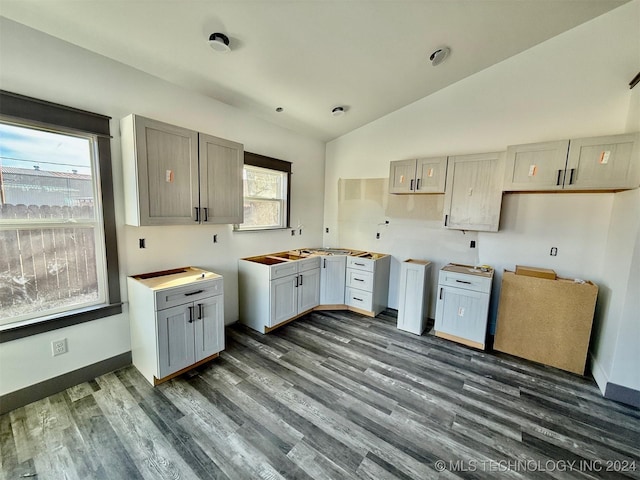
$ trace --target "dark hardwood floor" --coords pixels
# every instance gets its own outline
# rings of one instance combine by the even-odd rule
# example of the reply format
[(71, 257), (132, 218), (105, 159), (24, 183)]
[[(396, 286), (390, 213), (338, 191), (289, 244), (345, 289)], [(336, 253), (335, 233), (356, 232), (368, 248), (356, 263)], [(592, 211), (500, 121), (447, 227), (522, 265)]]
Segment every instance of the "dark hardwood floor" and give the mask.
[(153, 389), (131, 366), (0, 416), (0, 450), (2, 478), (75, 479), (330, 479), (535, 478), (640, 478), (640, 411), (603, 399), (594, 381), (504, 355), (486, 354), (428, 335), (419, 337), (396, 330), (392, 311), (373, 319), (346, 312), (314, 312), (264, 337), (238, 324), (227, 328), (226, 349), (217, 360)]

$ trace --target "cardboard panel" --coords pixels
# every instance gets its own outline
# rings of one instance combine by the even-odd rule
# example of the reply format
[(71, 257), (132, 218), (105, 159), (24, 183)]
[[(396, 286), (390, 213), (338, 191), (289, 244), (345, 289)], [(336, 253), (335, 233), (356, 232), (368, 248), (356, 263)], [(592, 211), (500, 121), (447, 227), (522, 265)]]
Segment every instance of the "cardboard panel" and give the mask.
[(516, 265), (516, 275), (523, 275), (555, 280), (557, 277), (555, 270), (549, 269)]
[(584, 374), (587, 353), (593, 320), (598, 287), (591, 282), (581, 283), (566, 279), (553, 280), (521, 275), (505, 271), (503, 277), (498, 311), (496, 335), (494, 346), (496, 350), (579, 374)]

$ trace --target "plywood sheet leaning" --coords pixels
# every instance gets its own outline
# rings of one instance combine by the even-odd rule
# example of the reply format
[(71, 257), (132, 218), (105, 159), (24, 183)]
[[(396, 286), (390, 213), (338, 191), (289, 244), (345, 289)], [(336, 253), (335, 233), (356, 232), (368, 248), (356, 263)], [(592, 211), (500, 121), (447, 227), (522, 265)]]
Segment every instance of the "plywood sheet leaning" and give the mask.
[(573, 280), (559, 278), (555, 280), (519, 275), (505, 270), (503, 277), (498, 311), (496, 335), (494, 346), (496, 350), (579, 374), (584, 374), (587, 353), (593, 320), (598, 287), (590, 282), (581, 283)]

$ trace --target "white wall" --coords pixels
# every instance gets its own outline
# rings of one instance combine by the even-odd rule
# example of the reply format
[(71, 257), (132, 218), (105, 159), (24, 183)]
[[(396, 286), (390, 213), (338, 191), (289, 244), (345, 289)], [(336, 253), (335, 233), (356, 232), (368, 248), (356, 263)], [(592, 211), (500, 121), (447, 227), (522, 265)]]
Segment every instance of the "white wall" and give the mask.
[[(266, 252), (321, 244), (325, 144), (276, 126), (209, 98), (193, 93), (144, 73), (0, 17), (0, 88), (11, 91), (111, 116), (113, 174), (115, 181), (116, 215), (123, 297), (126, 302), (126, 275), (187, 265), (194, 265), (221, 273), (225, 280), (225, 322), (230, 323), (238, 319), (237, 258)], [(118, 120), (131, 112), (243, 143), (245, 150), (293, 162), (291, 224), (304, 224), (303, 236), (292, 237), (289, 231), (254, 233), (232, 233), (231, 226), (143, 227), (124, 226), (122, 174)], [(0, 395), (85, 366), (130, 350), (127, 313), (0, 345)], [(69, 354), (51, 358), (50, 340), (68, 337)], [(138, 238), (146, 238), (147, 249), (138, 249)], [(212, 234), (218, 234), (218, 243), (213, 245)], [(216, 59), (212, 56), (212, 69)]]
[[(377, 225), (388, 211), (377, 204), (360, 204), (367, 212), (355, 212), (354, 208), (339, 201), (339, 179), (388, 178), (389, 161), (401, 159), (505, 150), (507, 145), (621, 133), (640, 130), (637, 86), (633, 92), (628, 89), (628, 83), (637, 72), (640, 47), (638, 28), (640, 21), (640, 0), (636, 0), (608, 13), (335, 140), (327, 144), (325, 203), (325, 225), (331, 232), (324, 235), (324, 245), (337, 245), (345, 239), (351, 240), (349, 247), (357, 246), (393, 254), (396, 263), (410, 257), (434, 260), (437, 267), (448, 262), (490, 264), (499, 270), (521, 264), (553, 268), (562, 276), (588, 279), (600, 284), (603, 290), (611, 289), (612, 276), (604, 269), (608, 241), (614, 237), (610, 231), (612, 210), (618, 194), (505, 194), (499, 233), (466, 233), (445, 231), (441, 226), (441, 194), (419, 201), (425, 214), (423, 219), (388, 216), (390, 227), (382, 227), (382, 240), (373, 240)], [(627, 243), (620, 249), (612, 248), (620, 258), (630, 259), (634, 249)], [(640, 206), (621, 199), (629, 215), (640, 217)], [(625, 292), (621, 291), (613, 309), (627, 308)], [(391, 288), (389, 302), (392, 307), (397, 306), (397, 293)], [(477, 239), (477, 251), (469, 251), (470, 239)], [(558, 256), (549, 257), (549, 248), (558, 246)], [(391, 283), (399, 280), (392, 270)]]

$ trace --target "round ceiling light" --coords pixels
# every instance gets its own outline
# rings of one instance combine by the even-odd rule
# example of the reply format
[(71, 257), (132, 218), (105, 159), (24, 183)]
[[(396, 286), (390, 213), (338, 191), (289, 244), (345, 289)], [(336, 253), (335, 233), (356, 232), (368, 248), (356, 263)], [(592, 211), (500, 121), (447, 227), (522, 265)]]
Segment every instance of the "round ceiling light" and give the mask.
[(212, 33), (209, 38), (208, 43), (215, 51), (223, 53), (229, 52), (231, 49), (229, 45), (229, 38), (225, 35), (221, 33)]
[(444, 47), (439, 49), (438, 49), (431, 54), (429, 58), (432, 63), (432, 66), (437, 66), (444, 62), (447, 57), (449, 56), (450, 52), (450, 47)]
[(345, 114), (345, 108), (341, 106), (335, 106), (331, 111), (331, 115), (335, 117), (337, 117), (341, 116)]

